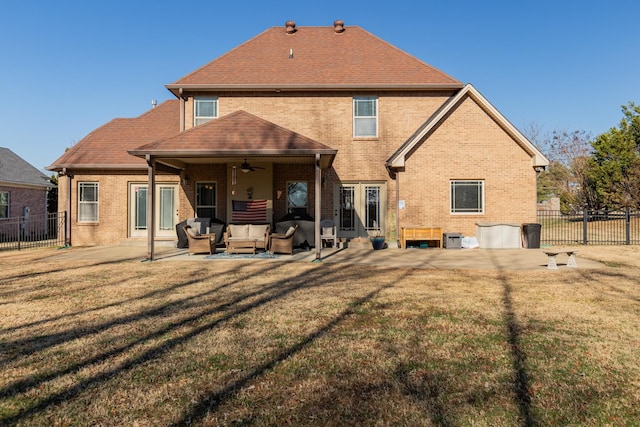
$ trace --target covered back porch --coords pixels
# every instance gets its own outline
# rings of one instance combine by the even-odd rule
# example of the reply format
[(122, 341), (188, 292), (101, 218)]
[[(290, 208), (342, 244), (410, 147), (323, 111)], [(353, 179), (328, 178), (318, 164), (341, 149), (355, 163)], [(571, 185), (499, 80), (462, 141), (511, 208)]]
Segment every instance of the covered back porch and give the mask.
[[(245, 112), (240, 111), (189, 130), (170, 138), (143, 146), (128, 153), (146, 159), (149, 187), (155, 189), (159, 176), (167, 173), (180, 176), (179, 199), (176, 213), (179, 220), (195, 217), (205, 217), (229, 223), (268, 223), (274, 225), (280, 219), (296, 217), (313, 221), (316, 258), (321, 259), (320, 221), (331, 212), (330, 202), (323, 213), (323, 197), (330, 197), (331, 189), (323, 185), (323, 173), (330, 169), (337, 151), (320, 143)], [(157, 195), (154, 190), (147, 196), (147, 258), (152, 261), (155, 257)]]

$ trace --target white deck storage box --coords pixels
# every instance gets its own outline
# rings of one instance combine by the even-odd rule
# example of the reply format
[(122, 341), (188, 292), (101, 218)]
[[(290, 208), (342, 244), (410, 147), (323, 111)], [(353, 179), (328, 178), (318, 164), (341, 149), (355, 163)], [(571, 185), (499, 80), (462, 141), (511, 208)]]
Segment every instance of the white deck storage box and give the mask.
[(487, 249), (512, 249), (521, 247), (521, 231), (520, 224), (502, 223), (476, 223), (476, 236), (478, 240), (480, 248)]

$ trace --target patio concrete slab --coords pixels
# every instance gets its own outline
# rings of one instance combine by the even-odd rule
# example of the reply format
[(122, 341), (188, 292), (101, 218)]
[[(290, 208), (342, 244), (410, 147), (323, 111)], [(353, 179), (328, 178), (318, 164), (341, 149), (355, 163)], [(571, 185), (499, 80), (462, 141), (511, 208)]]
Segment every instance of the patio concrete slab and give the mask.
[[(324, 248), (322, 252), (321, 263), (337, 263), (367, 265), (391, 268), (397, 267), (410, 268), (452, 270), (462, 269), (469, 270), (546, 270), (548, 258), (542, 249), (408, 249), (388, 248), (381, 250), (350, 248)], [(52, 258), (62, 260), (92, 260), (102, 262), (133, 261), (146, 261), (147, 247), (123, 245), (105, 245), (101, 246), (62, 249)], [(186, 249), (177, 249), (171, 246), (160, 245), (155, 248), (155, 257), (157, 262), (187, 261), (210, 262), (255, 262), (255, 259), (247, 258), (227, 260), (208, 260), (205, 255), (188, 255)], [(259, 259), (268, 262), (313, 262), (315, 258), (315, 250), (308, 251), (298, 250), (292, 255), (282, 255), (272, 259)], [(604, 264), (584, 258), (578, 254), (577, 261), (578, 269), (604, 268)], [(567, 256), (559, 255), (557, 260), (561, 271), (566, 268)]]

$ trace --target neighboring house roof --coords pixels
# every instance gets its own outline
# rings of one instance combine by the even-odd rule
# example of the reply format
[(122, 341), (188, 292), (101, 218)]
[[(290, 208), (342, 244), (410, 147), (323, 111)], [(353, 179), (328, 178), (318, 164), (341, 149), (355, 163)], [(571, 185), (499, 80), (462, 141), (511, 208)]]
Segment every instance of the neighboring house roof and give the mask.
[(45, 169), (59, 171), (67, 167), (71, 168), (116, 169), (147, 168), (145, 161), (139, 158), (129, 155), (127, 150), (179, 133), (180, 128), (179, 117), (179, 100), (169, 100), (135, 118), (118, 118), (111, 121), (92, 132), (65, 152), (62, 156)]
[(489, 116), (493, 118), (502, 129), (513, 138), (516, 143), (531, 157), (532, 167), (543, 167), (548, 165), (549, 161), (540, 150), (536, 147), (519, 131), (478, 91), (469, 83), (465, 87), (453, 96), (430, 117), (427, 120), (412, 136), (399, 147), (386, 162), (387, 167), (392, 168), (400, 168), (404, 167), (406, 161), (415, 147), (427, 138), (430, 133), (442, 123), (445, 119), (460, 103), (466, 97), (471, 97)]
[(49, 178), (33, 166), (7, 148), (0, 147), (0, 184), (8, 186), (30, 187), (49, 188), (54, 187)]
[(415, 89), (419, 88), (450, 89), (462, 88), (462, 83), (439, 70), (427, 64), (360, 28), (354, 26), (344, 27), (336, 23), (333, 27), (305, 27), (295, 28), (295, 23), (289, 22), (287, 28), (273, 27), (269, 29), (166, 87), (178, 96), (181, 89), (194, 91), (199, 89), (216, 90), (297, 89), (301, 90), (328, 89), (382, 89)]
[(224, 156), (249, 156), (253, 155), (262, 156), (311, 156), (317, 154), (321, 155), (324, 160), (323, 167), (329, 167), (337, 151), (321, 143), (251, 114), (244, 111), (237, 111), (170, 137), (129, 150), (130, 154), (143, 158), (148, 154), (156, 158), (165, 158), (164, 163), (177, 167), (183, 167), (182, 163), (191, 159), (215, 158), (218, 162), (226, 160)]

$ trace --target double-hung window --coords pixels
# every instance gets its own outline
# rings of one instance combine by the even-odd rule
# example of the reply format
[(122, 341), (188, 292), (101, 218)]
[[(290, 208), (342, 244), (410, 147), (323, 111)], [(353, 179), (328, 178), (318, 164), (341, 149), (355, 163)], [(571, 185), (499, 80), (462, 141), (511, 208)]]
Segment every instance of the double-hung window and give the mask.
[(212, 219), (216, 218), (216, 182), (198, 182), (196, 185), (196, 216), (200, 218), (208, 218)]
[(0, 218), (8, 218), (9, 216), (9, 192), (0, 191)]
[(451, 214), (480, 214), (484, 213), (484, 181), (480, 180), (453, 180), (450, 182), (451, 192)]
[(378, 97), (353, 97), (353, 136), (357, 138), (366, 137), (378, 137)]
[(98, 220), (99, 193), (98, 182), (78, 182), (78, 222), (97, 222)]
[(195, 98), (194, 101), (195, 102), (194, 109), (194, 126), (197, 126), (218, 117), (218, 98)]

